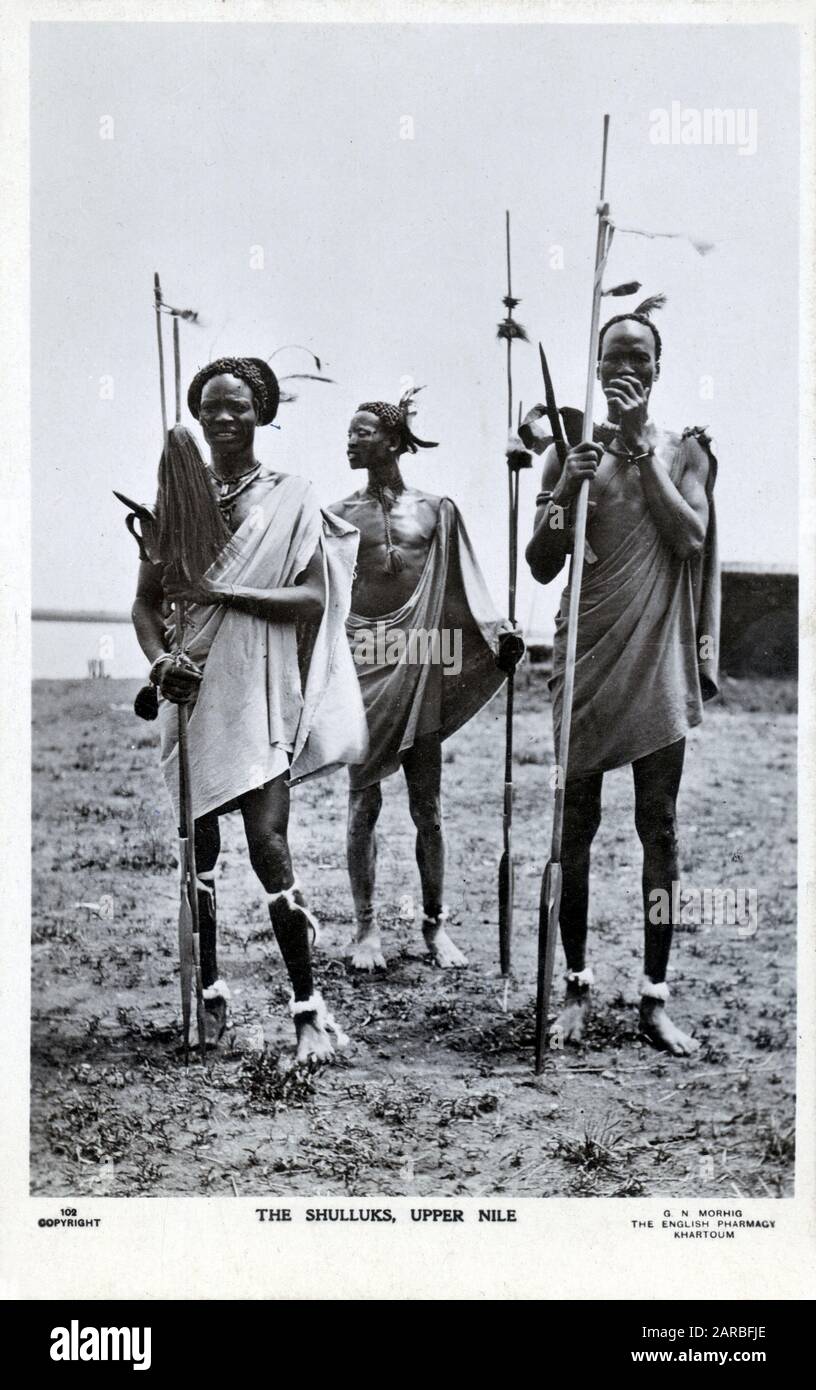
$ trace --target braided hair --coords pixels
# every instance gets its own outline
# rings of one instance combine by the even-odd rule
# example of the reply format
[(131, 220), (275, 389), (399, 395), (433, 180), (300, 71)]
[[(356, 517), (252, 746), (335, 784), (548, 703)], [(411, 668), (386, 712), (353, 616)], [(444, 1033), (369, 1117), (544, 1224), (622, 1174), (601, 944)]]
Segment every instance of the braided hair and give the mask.
[(634, 312), (614, 316), (607, 321), (600, 330), (598, 342), (598, 361), (602, 356), (604, 336), (609, 329), (615, 325), (625, 321), (634, 321), (650, 329), (653, 335), (655, 344), (655, 362), (659, 364), (662, 348), (661, 337), (657, 328), (651, 319), (642, 314)]
[(204, 387), (210, 380), (219, 375), (231, 375), (241, 380), (250, 387), (256, 406), (259, 426), (269, 424), (275, 418), (280, 400), (280, 391), (275, 374), (263, 359), (240, 357), (222, 357), (212, 362), (200, 370), (193, 379), (188, 390), (188, 406), (193, 417), (198, 420), (200, 416), (201, 400)]
[(410, 429), (409, 421), (413, 412), (411, 408), (413, 397), (420, 388), (406, 392), (397, 405), (382, 401), (365, 402), (358, 405), (356, 410), (373, 414), (396, 433), (400, 454), (407, 452), (416, 454), (417, 450), (438, 447), (438, 443), (420, 440)]
[[(660, 334), (651, 317), (655, 311), (663, 308), (667, 302), (664, 294), (660, 293), (649, 297), (639, 303), (633, 311), (610, 318), (600, 331), (598, 341), (598, 362), (601, 358), (604, 335), (613, 326), (624, 321), (633, 321), (650, 329), (653, 335), (655, 346), (655, 363), (659, 365), (662, 348), (662, 343)], [(636, 285), (632, 287), (628, 286), (620, 288), (640, 288)]]

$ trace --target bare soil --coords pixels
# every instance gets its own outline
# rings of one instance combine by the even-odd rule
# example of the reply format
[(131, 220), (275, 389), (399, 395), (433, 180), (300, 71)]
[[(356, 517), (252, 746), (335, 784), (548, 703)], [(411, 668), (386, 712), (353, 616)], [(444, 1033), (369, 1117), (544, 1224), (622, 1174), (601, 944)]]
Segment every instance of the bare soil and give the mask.
[(542, 1078), (532, 1076), (532, 1039), (538, 892), (549, 841), (551, 720), (544, 676), (539, 667), (520, 674), (515, 768), (517, 890), (513, 977), (506, 991), (497, 967), (496, 874), (500, 849), (503, 703), (501, 696), (445, 746), (444, 788), (453, 937), (470, 955), (467, 971), (440, 972), (422, 954), (412, 828), (399, 776), (387, 783), (380, 839), (379, 896), (389, 969), (370, 978), (351, 975), (343, 959), (353, 920), (344, 860), (345, 774), (309, 783), (293, 792), (291, 838), (297, 871), (325, 928), (317, 963), (319, 985), (353, 1042), (334, 1067), (281, 1076), (275, 1063), (293, 1042), (285, 974), (244, 849), (239, 816), (225, 818), (219, 881), (220, 965), (234, 992), (233, 1025), (211, 1065), (184, 1064), (180, 1051), (176, 934), (175, 828), (158, 766), (156, 726), (138, 721), (130, 709), (138, 682), (103, 680), (35, 683), (33, 981), (31, 1182), (35, 1195), (125, 1195), (708, 1196), (720, 1198), (791, 1195), (794, 1161), (796, 720), (794, 687), (782, 681), (726, 681), (724, 695), (690, 737), (680, 806), (684, 887), (757, 889), (759, 929), (749, 937), (726, 925), (678, 932), (672, 968), (673, 1013), (702, 1043), (694, 1058), (680, 1061), (654, 1052), (637, 1035), (637, 984), (641, 956), (640, 853), (633, 826), (631, 776), (626, 768), (604, 779), (604, 817), (593, 857), (591, 958), (598, 982), (593, 1022), (581, 1048), (552, 1053)]

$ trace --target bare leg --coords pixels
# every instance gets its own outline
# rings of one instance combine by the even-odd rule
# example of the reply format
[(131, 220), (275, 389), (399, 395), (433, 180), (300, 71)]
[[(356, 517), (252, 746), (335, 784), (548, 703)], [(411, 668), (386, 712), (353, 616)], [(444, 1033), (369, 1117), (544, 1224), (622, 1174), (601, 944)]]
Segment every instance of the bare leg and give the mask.
[(590, 1007), (591, 972), (586, 970), (586, 945), (588, 930), (589, 871), (591, 844), (601, 820), (602, 773), (567, 781), (565, 792), (562, 861), (562, 891), (560, 911), (560, 929), (568, 970), (565, 1002), (554, 1027), (563, 1042), (580, 1042)]
[(213, 876), (220, 849), (220, 833), (218, 815), (213, 813), (195, 820), (195, 847), (197, 876), (205, 886), (199, 883), (198, 894), (200, 953), (203, 984), (205, 988), (214, 984), (218, 977), (217, 958), (215, 889)]
[(215, 1048), (226, 1029), (229, 992), (225, 982), (219, 978), (217, 959), (215, 867), (220, 850), (220, 831), (217, 811), (195, 821), (195, 838), (200, 959), (204, 994), (205, 1035), (206, 1047)]
[(417, 830), (416, 855), (422, 887), (424, 920), (423, 935), (429, 951), (437, 964), (444, 968), (466, 967), (467, 959), (450, 938), (443, 925), (447, 915), (443, 905), (445, 854), (441, 799), (441, 747), (438, 734), (419, 739), (405, 754), (402, 761), (408, 789), (410, 814)]
[[(314, 994), (310, 947), (311, 923), (299, 890), (287, 895), (284, 890), (292, 889), (294, 878), (287, 839), (290, 792), (283, 775), (258, 789), (243, 795), (239, 801), (252, 866), (268, 895), (279, 895), (269, 905), (270, 918), (292, 986), (295, 1004), (312, 1000)], [(310, 1011), (299, 1012), (295, 1018), (297, 1041), (297, 1062), (309, 1059), (326, 1060), (334, 1054), (331, 1042), (316, 1007)]]
[(668, 996), (665, 980), (672, 939), (672, 926), (650, 922), (649, 910), (655, 900), (651, 896), (655, 890), (662, 890), (672, 903), (672, 886), (678, 876), (678, 858), (676, 804), (683, 767), (685, 740), (681, 740), (633, 763), (636, 805), (635, 814), (636, 828), (643, 847), (643, 869), (642, 882), (645, 930), (644, 953), (644, 981), (640, 1011), (640, 1028), (655, 1046), (678, 1056), (689, 1055), (697, 1046), (695, 1041), (671, 1022), (665, 1008), (665, 1001)]
[(382, 806), (381, 784), (377, 783), (359, 790), (349, 789), (347, 833), (347, 860), (356, 917), (356, 930), (350, 954), (351, 967), (364, 970), (386, 967), (374, 907), (377, 849), (375, 826)]

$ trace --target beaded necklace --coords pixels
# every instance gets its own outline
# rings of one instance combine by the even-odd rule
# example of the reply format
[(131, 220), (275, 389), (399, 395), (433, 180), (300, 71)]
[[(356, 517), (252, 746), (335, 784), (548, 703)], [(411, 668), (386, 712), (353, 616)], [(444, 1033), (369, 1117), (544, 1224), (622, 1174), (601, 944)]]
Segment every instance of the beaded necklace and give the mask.
[(370, 482), (366, 490), (369, 496), (378, 502), (382, 511), (385, 532), (386, 550), (385, 570), (392, 574), (400, 572), (404, 567), (404, 561), (398, 549), (394, 544), (391, 529), (389, 513), (395, 504), (397, 498), (405, 488), (396, 489), (388, 486)]
[(262, 463), (255, 463), (252, 469), (235, 479), (221, 480), (209, 465), (208, 470), (218, 493), (217, 502), (220, 509), (228, 522), (230, 522), (235, 501), (257, 478), (262, 468)]

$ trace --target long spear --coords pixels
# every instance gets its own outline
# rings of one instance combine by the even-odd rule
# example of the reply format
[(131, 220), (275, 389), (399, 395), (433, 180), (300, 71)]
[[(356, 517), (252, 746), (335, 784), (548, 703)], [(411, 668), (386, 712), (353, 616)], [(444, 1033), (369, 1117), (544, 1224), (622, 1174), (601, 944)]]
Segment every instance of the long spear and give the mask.
[[(179, 823), (178, 827), (180, 888), (178, 928), (183, 1038), (185, 1065), (189, 1059), (192, 988), (195, 981), (198, 1044), (202, 1062), (206, 1062), (206, 1042), (202, 976), (200, 966), (198, 908), (191, 781), (187, 730), (188, 718), (186, 705), (180, 702), (177, 706), (178, 730), (179, 799)], [(165, 464), (169, 461), (170, 443), (165, 386), (164, 355), (161, 315), (163, 302), (159, 274), (154, 274), (154, 295), (160, 379), (160, 391)], [(175, 400), (175, 420), (180, 421), (180, 360), (178, 314), (173, 312)], [(174, 603), (175, 638), (178, 655), (183, 655), (186, 613), (184, 601), (176, 599)]]
[[(570, 593), (565, 667), (550, 859), (544, 871), (540, 900), (535, 1039), (535, 1072), (539, 1075), (543, 1067), (546, 1045), (546, 1035), (555, 951), (559, 925), (562, 878), (561, 862), (565, 791), (571, 726), (577, 643), (578, 617), (584, 560), (589, 481), (585, 479), (580, 488), (575, 511), (573, 548), (569, 582)], [(591, 318), (586, 389), (583, 419), (583, 439), (592, 439), (597, 346), (603, 278), (610, 238), (609, 205), (604, 201), (609, 123), (609, 115), (604, 115), (603, 144)]]
[[(513, 917), (515, 868), (512, 853), (514, 676), (511, 670), (507, 678), (503, 812), (503, 849), (498, 874), (499, 939), (501, 975), (506, 978), (510, 975)], [(507, 456), (508, 474), (508, 564), (509, 574), (508, 597), (508, 617), (514, 624), (516, 611), (519, 493), (519, 470), (531, 466), (530, 455), (515, 451)], [(503, 300), (508, 313), (498, 328), (498, 337), (506, 341), (507, 405), (508, 432), (513, 430), (512, 344), (515, 339), (528, 340), (524, 328), (514, 319), (513, 312), (521, 300), (512, 296), (510, 225), (510, 212), (505, 212), (507, 293)]]

